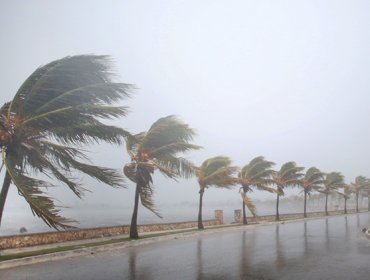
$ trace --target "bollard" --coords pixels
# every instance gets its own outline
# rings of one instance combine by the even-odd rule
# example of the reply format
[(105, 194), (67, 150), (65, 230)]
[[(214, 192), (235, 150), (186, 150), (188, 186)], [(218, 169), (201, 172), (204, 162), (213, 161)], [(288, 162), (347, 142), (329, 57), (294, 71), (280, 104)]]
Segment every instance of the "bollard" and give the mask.
[(224, 223), (223, 214), (223, 210), (215, 210), (215, 219), (217, 222), (217, 224), (222, 224)]
[(237, 223), (242, 223), (242, 214), (241, 209), (236, 209), (238, 210), (234, 210), (234, 222)]

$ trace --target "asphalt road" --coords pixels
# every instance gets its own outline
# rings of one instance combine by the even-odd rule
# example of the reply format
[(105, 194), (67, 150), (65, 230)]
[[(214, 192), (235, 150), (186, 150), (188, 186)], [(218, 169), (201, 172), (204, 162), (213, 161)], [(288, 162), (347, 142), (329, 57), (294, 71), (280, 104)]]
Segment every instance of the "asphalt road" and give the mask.
[(0, 270), (0, 279), (9, 280), (69, 279), (73, 280), (86, 279), (96, 280), (125, 279), (274, 279), (346, 279), (370, 279), (370, 240), (365, 237), (361, 229), (370, 225), (370, 213), (365, 214), (332, 217), (319, 219), (255, 227), (249, 226), (227, 231), (201, 234), (118, 250), (113, 250), (82, 257), (77, 257), (56, 261), (18, 267), (10, 269)]

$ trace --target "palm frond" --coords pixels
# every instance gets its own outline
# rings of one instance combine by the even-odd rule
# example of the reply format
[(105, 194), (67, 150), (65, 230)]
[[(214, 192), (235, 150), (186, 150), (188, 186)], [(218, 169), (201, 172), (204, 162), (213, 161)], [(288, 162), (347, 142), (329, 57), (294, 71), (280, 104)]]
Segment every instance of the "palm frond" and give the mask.
[(134, 162), (130, 162), (132, 163), (125, 164), (123, 170), (124, 175), (130, 180), (135, 183), (137, 183), (137, 179), (136, 175), (137, 169), (137, 164)]
[(324, 186), (327, 191), (330, 191), (344, 186), (344, 177), (341, 173), (337, 172), (332, 172), (325, 175)]
[(68, 186), (80, 199), (83, 193), (86, 189), (82, 187), (80, 183), (75, 182), (75, 178), (72, 178), (67, 175), (62, 173), (64, 171), (70, 171), (59, 164), (59, 162), (52, 157), (50, 159), (48, 156), (49, 154), (42, 150), (42, 146), (36, 145), (32, 146), (28, 146), (23, 149), (22, 153), (24, 157), (25, 164), (34, 169), (34, 171), (38, 171), (48, 176), (50, 173), (58, 180), (62, 182)]
[(271, 193), (276, 193), (276, 190), (274, 188), (268, 187), (267, 188), (266, 184), (255, 184), (257, 188), (257, 189), (270, 192)]
[(253, 178), (259, 178), (263, 176), (268, 176), (272, 174), (274, 170), (270, 169), (274, 166), (274, 163), (270, 161), (265, 160), (264, 157), (260, 156), (251, 160), (250, 163), (244, 166), (241, 171), (241, 176), (243, 177), (247, 176)]
[[(113, 74), (109, 71), (110, 67), (110, 58), (107, 56), (85, 55), (73, 56), (54, 61), (36, 70), (25, 82), (18, 91), (13, 100), (10, 110), (22, 108), (25, 116), (31, 116), (38, 112), (39, 108), (43, 112), (51, 111), (57, 108), (66, 107), (62, 104), (72, 104), (79, 105), (85, 103), (106, 103), (110, 104), (128, 96), (128, 92), (131, 88), (130, 85), (112, 83)], [(76, 104), (71, 101), (76, 99)], [(69, 94), (72, 92), (76, 94)]]
[(174, 143), (183, 142), (188, 142), (192, 140), (195, 135), (195, 131), (186, 124), (181, 121), (174, 116), (171, 115), (160, 119), (155, 122), (148, 131), (145, 137), (141, 143), (141, 149), (144, 150), (152, 151), (164, 146)]
[(142, 132), (134, 135), (129, 135), (125, 138), (126, 144), (126, 150), (130, 157), (133, 158), (135, 154), (137, 154), (139, 150), (140, 146), (140, 144), (143, 140), (146, 135), (146, 132)]
[(147, 185), (143, 187), (142, 186), (140, 193), (140, 199), (143, 206), (152, 212), (157, 216), (160, 218), (164, 218), (162, 216), (157, 209), (154, 202), (153, 197), (153, 190), (151, 186), (152, 185)]
[(208, 186), (212, 186), (224, 188), (228, 188), (240, 182), (240, 179), (235, 176), (238, 171), (238, 168), (234, 166), (231, 166), (231, 161), (228, 157), (222, 156), (217, 156), (212, 158), (211, 158), (204, 161), (201, 166), (196, 169), (196, 173), (201, 188)]
[(153, 160), (152, 163), (158, 170), (166, 176), (172, 179), (177, 179), (175, 178), (182, 177), (188, 179), (194, 175), (194, 167), (193, 163), (184, 158), (179, 157), (167, 156), (166, 157), (162, 157), (161, 160)]
[(211, 175), (217, 171), (221, 168), (230, 166), (231, 162), (231, 161), (228, 157), (224, 156), (218, 156), (216, 157), (210, 158), (204, 161), (200, 167), (200, 169), (203, 173), (203, 177), (207, 177), (207, 176)]
[[(123, 95), (127, 97), (129, 96), (128, 92), (132, 89), (131, 85), (119, 83), (100, 83), (98, 84), (89, 84), (76, 88), (66, 91), (57, 95), (52, 99), (44, 103), (43, 105), (36, 109), (34, 113), (41, 114), (49, 112), (59, 108), (62, 108), (70, 106), (73, 107), (77, 107), (92, 103), (97, 104), (96, 106), (103, 104), (111, 104), (116, 101), (120, 100), (120, 96), (115, 94), (118, 92), (122, 92)], [(122, 113), (121, 111), (119, 115), (127, 113), (127, 108), (124, 107)], [(104, 95), (101, 93), (107, 93), (105, 92), (110, 92), (111, 94)], [(111, 98), (113, 94), (115, 98)]]
[(44, 189), (53, 185), (41, 180), (37, 180), (33, 178), (23, 175), (21, 171), (14, 167), (14, 162), (13, 164), (9, 158), (3, 158), (7, 171), (11, 177), (12, 181), (17, 188), (19, 192), (19, 194), (23, 196), (30, 207), (34, 215), (38, 216), (40, 218), (49, 226), (54, 228), (58, 230), (61, 229), (73, 228), (73, 226), (67, 224), (75, 221), (67, 219), (61, 216), (60, 215), (60, 210), (56, 208), (56, 207), (52, 199), (44, 194)]
[(249, 198), (242, 190), (240, 190), (240, 194), (244, 203), (252, 214), (254, 215), (252, 216), (256, 216), (256, 208), (252, 201)]
[(73, 168), (94, 178), (101, 182), (113, 187), (126, 187), (125, 182), (124, 184), (124, 179), (116, 170), (109, 168), (94, 165), (90, 165), (85, 163), (79, 162), (75, 160), (70, 159), (69, 161)]
[(151, 158), (161, 159), (161, 157), (171, 155), (175, 155), (179, 153), (184, 153), (192, 150), (196, 150), (201, 149), (201, 146), (185, 142), (172, 142), (174, 143), (169, 143), (165, 145), (159, 147), (152, 150), (150, 150), (150, 154)]

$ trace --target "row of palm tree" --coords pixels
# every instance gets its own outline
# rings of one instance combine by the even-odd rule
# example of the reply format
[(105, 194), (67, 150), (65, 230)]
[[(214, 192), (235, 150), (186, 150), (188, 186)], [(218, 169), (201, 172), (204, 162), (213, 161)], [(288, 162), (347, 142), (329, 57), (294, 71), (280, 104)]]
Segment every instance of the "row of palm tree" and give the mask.
[[(196, 174), (200, 185), (200, 200), (199, 207), (198, 228), (202, 229), (201, 217), (202, 199), (204, 188), (213, 185), (217, 187), (224, 187), (226, 182), (228, 187), (238, 184), (241, 185), (240, 192), (243, 199), (243, 223), (247, 225), (246, 206), (254, 216), (257, 210), (247, 195), (247, 194), (255, 189), (276, 193), (276, 221), (280, 220), (279, 213), (279, 205), (280, 197), (284, 195), (284, 188), (297, 186), (303, 188), (304, 198), (304, 217), (307, 217), (307, 197), (314, 191), (325, 194), (325, 212), (328, 216), (328, 198), (329, 194), (336, 193), (342, 195), (345, 199), (345, 208), (344, 212), (347, 213), (346, 201), (352, 193), (356, 193), (356, 210), (358, 213), (358, 198), (360, 191), (370, 190), (370, 181), (366, 177), (360, 176), (356, 177), (355, 182), (350, 185), (344, 183), (344, 176), (338, 172), (333, 172), (326, 174), (322, 172), (316, 167), (311, 167), (303, 174), (304, 167), (300, 167), (294, 162), (288, 162), (282, 165), (280, 169), (276, 171), (271, 168), (275, 165), (273, 162), (265, 160), (261, 155), (253, 159), (239, 171), (236, 177), (237, 167), (231, 166), (231, 162), (229, 158), (225, 157), (217, 157), (206, 160), (198, 170)], [(212, 177), (211, 174), (222, 174), (222, 181), (217, 182), (217, 176)], [(203, 178), (210, 178), (209, 183)], [(343, 188), (343, 192), (338, 191), (339, 188)], [(205, 168), (210, 168), (210, 172)], [(275, 188), (270, 187), (275, 186)]]
[[(326, 197), (325, 210), (327, 214), (327, 199), (329, 194), (340, 187), (344, 186), (342, 174), (334, 172), (325, 174), (313, 167), (303, 174), (304, 168), (297, 166), (295, 162), (287, 162), (277, 171), (273, 170), (274, 163), (266, 160), (262, 157), (257, 157), (240, 169), (232, 164), (231, 159), (222, 155), (205, 160), (199, 167), (181, 156), (187, 152), (202, 148), (192, 143), (196, 131), (174, 116), (168, 116), (160, 119), (151, 126), (148, 131), (132, 134), (122, 128), (105, 124), (102, 120), (126, 116), (127, 107), (113, 105), (118, 101), (130, 97), (131, 85), (113, 82), (110, 70), (110, 58), (106, 56), (80, 55), (57, 60), (39, 68), (25, 81), (11, 101), (4, 104), (0, 109), (0, 151), (2, 155), (2, 164), (0, 171), (5, 167), (5, 176), (0, 195), (0, 224), (9, 186), (13, 183), (30, 206), (33, 213), (42, 219), (48, 225), (58, 230), (72, 227), (69, 220), (60, 215), (60, 210), (56, 208), (53, 199), (45, 194), (44, 189), (58, 181), (65, 185), (76, 195), (81, 198), (85, 189), (75, 171), (85, 174), (113, 187), (126, 187), (125, 178), (116, 170), (91, 164), (82, 147), (90, 144), (105, 142), (118, 145), (125, 143), (127, 152), (132, 161), (123, 167), (124, 176), (136, 184), (134, 206), (131, 222), (130, 238), (138, 238), (137, 223), (139, 201), (145, 207), (160, 217), (153, 200), (153, 174), (156, 169), (170, 179), (197, 177), (200, 189), (198, 221), (199, 230), (203, 228), (202, 217), (203, 196), (206, 189), (211, 186), (226, 188), (241, 184), (240, 192), (243, 203), (243, 222), (247, 224), (246, 207), (255, 215), (257, 210), (247, 195), (255, 189), (277, 194), (276, 219), (279, 220), (279, 200), (288, 186), (302, 186), (305, 194), (304, 215), (306, 216), (306, 197), (314, 190), (324, 193)], [(357, 199), (360, 191), (368, 186), (366, 177), (361, 177), (352, 185)], [(40, 179), (40, 175), (44, 178), (55, 178), (52, 182)]]

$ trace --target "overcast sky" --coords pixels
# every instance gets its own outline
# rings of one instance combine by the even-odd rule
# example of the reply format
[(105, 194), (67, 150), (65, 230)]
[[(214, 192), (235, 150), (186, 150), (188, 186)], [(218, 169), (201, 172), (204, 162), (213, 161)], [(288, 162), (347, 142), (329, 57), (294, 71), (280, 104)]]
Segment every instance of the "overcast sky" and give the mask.
[[(1, 104), (11, 99), (23, 81), (39, 66), (68, 55), (87, 54), (108, 54), (114, 58), (119, 81), (137, 85), (133, 99), (124, 103), (130, 107), (130, 115), (116, 123), (133, 132), (145, 131), (158, 118), (171, 114), (177, 115), (197, 130), (196, 143), (204, 146), (204, 150), (188, 154), (188, 158), (199, 165), (206, 158), (218, 155), (229, 155), (237, 166), (242, 166), (256, 156), (262, 155), (280, 165), (292, 160), (305, 167), (315, 166), (325, 172), (341, 171), (349, 183), (358, 175), (370, 176), (370, 85), (369, 81), (370, 65), (370, 1), (317, 0), (257, 1), (236, 0), (138, 1), (104, 1), (0, 0), (0, 66)], [(198, 202), (198, 188), (195, 180), (178, 184), (157, 177), (157, 203), (189, 201)], [(87, 204), (102, 203), (102, 193), (106, 204), (132, 204), (134, 194), (132, 184), (128, 190), (112, 190), (108, 187), (93, 185), (94, 193), (86, 194)], [(123, 147), (109, 147), (102, 145), (93, 149), (98, 163), (121, 169), (127, 158)], [(237, 191), (207, 190), (205, 201), (232, 199), (238, 196)], [(13, 188), (5, 207), (23, 204)], [(77, 203), (71, 194), (61, 190), (60, 202)], [(271, 196), (255, 194), (256, 199)]]

